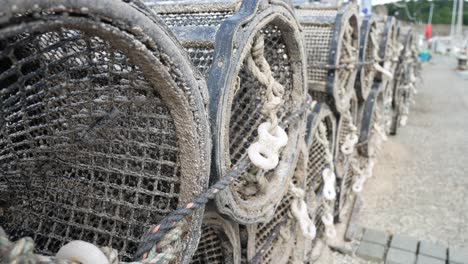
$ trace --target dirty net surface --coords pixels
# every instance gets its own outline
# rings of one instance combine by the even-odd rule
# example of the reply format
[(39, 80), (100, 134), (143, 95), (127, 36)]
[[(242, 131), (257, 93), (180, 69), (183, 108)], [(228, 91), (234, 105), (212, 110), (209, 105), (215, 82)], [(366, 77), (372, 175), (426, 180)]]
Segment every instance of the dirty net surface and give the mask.
[(217, 264), (228, 263), (227, 260), (228, 256), (226, 250), (223, 245), (226, 245), (225, 237), (220, 234), (221, 231), (209, 225), (202, 225), (202, 235), (196, 251), (192, 259), (191, 264)]
[[(355, 20), (347, 20), (343, 22), (343, 34), (341, 37), (340, 45), (337, 48), (336, 52), (339, 52), (338, 65), (355, 65), (358, 60), (358, 43), (357, 39), (358, 31), (358, 26)], [(334, 85), (338, 91), (338, 95), (342, 98), (352, 92), (354, 88), (354, 79), (355, 67), (352, 68), (343, 67), (336, 69), (336, 74), (337, 78), (335, 78), (336, 83)]]
[(325, 85), (327, 81), (327, 76), (328, 70), (322, 66), (328, 64), (329, 54), (331, 47), (331, 43), (333, 35), (333, 29), (330, 25), (325, 25), (313, 24), (315, 25), (304, 24), (303, 27), (305, 46), (307, 53), (307, 60), (308, 64), (307, 71), (308, 81)]
[[(258, 82), (256, 78), (250, 73), (246, 67), (242, 67), (239, 73), (240, 86), (235, 94), (232, 104), (230, 120), (229, 135), (229, 147), (231, 163), (232, 166), (236, 165), (245, 154), (251, 143), (255, 141), (258, 135), (257, 130), (259, 125), (267, 120), (265, 116), (261, 114), (261, 110), (266, 99), (266, 88)], [(295, 109), (292, 103), (292, 99), (291, 95), (292, 89), (292, 71), (289, 57), (281, 30), (273, 25), (268, 25), (261, 31), (265, 39), (265, 57), (269, 64), (275, 79), (284, 86), (285, 92), (283, 97), (284, 103), (278, 113), (279, 120)], [(274, 170), (266, 173), (263, 171), (258, 171), (254, 165), (250, 165), (246, 172), (230, 187), (233, 192), (235, 198), (245, 200), (252, 199), (263, 192), (255, 183), (247, 180), (247, 178), (255, 178), (256, 173), (264, 174), (268, 181), (274, 176)]]
[[(309, 149), (309, 155), (307, 169), (306, 186), (306, 192), (315, 192), (315, 201), (307, 201), (308, 205), (314, 204), (310, 207), (309, 212), (310, 218), (315, 222), (317, 238), (312, 241), (312, 247), (316, 244), (317, 240), (321, 238), (325, 230), (325, 227), (321, 219), (325, 212), (325, 208), (322, 201), (323, 178), (322, 175), (323, 170), (328, 167), (325, 153), (325, 146), (317, 140), (315, 138), (318, 132), (317, 128), (313, 133), (313, 139)], [(329, 118), (325, 118), (319, 122), (322, 122), (327, 129), (327, 138), (330, 143), (330, 151), (332, 151), (333, 134), (334, 134), (332, 122)]]
[[(168, 27), (172, 28), (177, 27), (181, 31), (185, 27), (187, 33), (195, 27), (202, 28), (206, 27), (206, 31), (213, 28), (217, 30), (223, 21), (233, 15), (234, 11), (222, 11), (214, 12), (206, 11), (208, 12), (166, 13), (160, 13), (159, 15), (164, 21)], [(184, 46), (193, 64), (203, 75), (207, 76), (213, 61), (214, 55), (214, 43), (210, 43), (206, 41), (191, 41), (184, 44)], [(154, 9), (157, 13), (158, 9)]]
[(180, 179), (179, 152), (174, 123), (167, 107), (155, 90), (145, 79), (140, 69), (131, 63), (124, 53), (113, 48), (110, 43), (98, 37), (84, 35), (81, 31), (64, 29), (51, 30), (43, 27), (34, 32), (24, 33), (23, 29), (14, 37), (0, 39), (0, 95), (1, 99), (0, 134), (0, 200), (4, 213), (0, 216), (2, 224), (12, 240), (27, 236), (33, 237), (39, 253), (51, 255), (67, 242), (75, 239), (84, 240), (102, 246), (111, 246), (119, 251), (121, 259), (129, 261), (142, 235), (149, 227), (177, 207), (179, 197)]
[[(282, 248), (281, 254), (291, 254), (287, 251), (284, 251), (288, 249), (287, 244), (293, 242), (295, 238), (294, 232), (293, 234), (295, 219), (290, 217), (290, 210), (294, 197), (288, 192), (283, 198), (276, 210), (272, 220), (266, 223), (258, 224), (255, 236), (255, 252), (259, 252), (265, 245), (265, 251), (261, 252), (262, 255), (259, 263), (276, 263), (278, 257), (281, 257), (272, 253), (274, 249)], [(269, 237), (272, 236), (275, 229), (278, 225), (281, 225), (280, 232), (281, 234), (276, 237), (273, 241), (269, 242)], [(297, 185), (297, 180), (293, 178), (293, 183)]]
[(364, 62), (365, 63), (362, 68), (361, 75), (361, 84), (364, 89), (370, 89), (373, 83), (376, 71), (375, 68), (371, 62), (374, 62), (377, 58), (374, 57), (374, 54), (378, 54), (378, 46), (376, 46), (372, 40), (372, 37), (378, 39), (376, 23), (372, 23), (369, 33), (365, 51)]

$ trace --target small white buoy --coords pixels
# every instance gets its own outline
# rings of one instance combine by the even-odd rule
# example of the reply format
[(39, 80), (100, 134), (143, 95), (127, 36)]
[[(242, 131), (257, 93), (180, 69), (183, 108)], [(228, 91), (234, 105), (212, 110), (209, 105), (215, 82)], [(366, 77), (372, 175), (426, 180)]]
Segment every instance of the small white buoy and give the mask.
[(84, 241), (78, 240), (74, 240), (61, 247), (57, 253), (56, 256), (57, 259), (67, 260), (77, 262), (83, 264), (110, 264), (107, 258), (104, 254), (98, 247), (93, 244)]

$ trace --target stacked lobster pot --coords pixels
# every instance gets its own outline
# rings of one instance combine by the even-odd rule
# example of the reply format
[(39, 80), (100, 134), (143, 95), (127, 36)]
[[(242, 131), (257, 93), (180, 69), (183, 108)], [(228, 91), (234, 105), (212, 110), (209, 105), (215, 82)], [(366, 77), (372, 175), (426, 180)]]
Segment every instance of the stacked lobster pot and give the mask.
[(296, 187), (300, 187), (305, 191), (301, 192), (292, 192), (293, 196), (293, 203), (291, 209), (295, 216), (299, 214), (304, 214), (309, 217), (304, 217), (299, 224), (296, 233), (296, 238), (293, 255), (290, 258), (288, 263), (313, 263), (320, 257), (323, 250), (329, 241), (335, 240), (337, 233), (334, 224), (334, 212), (336, 208), (335, 200), (336, 194), (332, 173), (334, 170), (334, 160), (333, 153), (335, 149), (336, 139), (336, 120), (335, 115), (325, 103), (316, 103), (307, 117), (306, 133), (299, 152), (299, 158), (294, 177), (294, 183)]
[(375, 84), (375, 80), (376, 76), (382, 69), (379, 63), (381, 62), (378, 54), (380, 45), (380, 34), (377, 23), (376, 17), (372, 15), (366, 15), (362, 19), (360, 35), (359, 60), (358, 76), (355, 87), (359, 102), (359, 119), (358, 121), (360, 129), (359, 138), (357, 145), (358, 155), (351, 160), (350, 167), (353, 177), (353, 184), (352, 189), (354, 193), (360, 193), (366, 180), (372, 175), (373, 163), (375, 158), (373, 154), (369, 155), (368, 148), (379, 148), (373, 145), (379, 142), (373, 138), (375, 133), (380, 132), (379, 127), (375, 122), (375, 117), (372, 117), (372, 120), (364, 120), (367, 118), (366, 113), (373, 112), (375, 97), (373, 90), (381, 88)]
[(375, 81), (367, 99), (362, 106), (362, 111), (361, 128), (358, 146), (359, 156), (359, 162), (353, 163), (353, 171), (356, 175), (353, 187), (353, 192), (360, 193), (363, 189), (364, 183), (373, 176), (373, 169), (378, 157), (383, 141), (387, 140), (387, 135), (383, 129), (382, 129), (386, 120), (385, 120), (381, 114), (384, 107), (385, 98), (381, 83)]
[(241, 252), (239, 232), (239, 225), (219, 214), (213, 206), (208, 206), (205, 212), (201, 229), (201, 238), (195, 253), (190, 262), (194, 264), (219, 263), (228, 263), (232, 264), (241, 262)]
[[(304, 132), (305, 118), (284, 127), (285, 117), (296, 111), (304, 102), (306, 97), (305, 82), (305, 63), (299, 26), (289, 5), (282, 1), (268, 2), (260, 1), (153, 1), (146, 3), (163, 19), (187, 51), (193, 63), (205, 76), (208, 86), (209, 111), (213, 143), (212, 181), (221, 180), (228, 176), (230, 170), (249, 158), (250, 162), (233, 183), (215, 197), (217, 211), (241, 227), (241, 241), (243, 258), (252, 261), (279, 263), (277, 257), (282, 256), (287, 262), (288, 256), (282, 251), (272, 252), (273, 248), (292, 248), (295, 237), (291, 235), (288, 239), (280, 239), (276, 234), (291, 232), (295, 229), (297, 220), (289, 215), (291, 201), (289, 190), (297, 160), (299, 141)], [(214, 243), (215, 250), (210, 247), (203, 247), (211, 237), (208, 233), (202, 233), (197, 255), (211, 261), (213, 252), (218, 252), (226, 244)]]
[(380, 90), (381, 88), (384, 95), (384, 106), (381, 114), (385, 120), (383, 128), (386, 134), (389, 134), (392, 123), (394, 112), (393, 98), (394, 90), (395, 71), (396, 71), (398, 64), (399, 54), (401, 50), (400, 44), (398, 42), (397, 34), (399, 31), (394, 17), (389, 16), (389, 17), (380, 19), (378, 24), (381, 34), (380, 48), (379, 49), (380, 65), (382, 68), (376, 76), (376, 81), (381, 83)]
[(355, 145), (358, 140), (358, 122), (359, 116), (358, 97), (355, 91), (355, 81), (356, 77), (359, 47), (359, 28), (357, 6), (351, 2), (340, 6), (331, 6), (320, 4), (305, 4), (296, 6), (296, 12), (303, 29), (304, 38), (307, 54), (307, 62), (308, 90), (314, 99), (327, 104), (337, 116), (336, 147), (334, 151), (338, 191), (337, 192), (335, 216), (340, 216), (339, 212), (342, 212), (350, 193), (352, 178), (350, 162), (356, 154)]
[(413, 95), (417, 92), (415, 85), (416, 85), (416, 78), (414, 70), (415, 64), (413, 53), (413, 34), (411, 28), (408, 28), (404, 34), (401, 34), (399, 41), (403, 44), (403, 49), (399, 58), (399, 66), (396, 73), (394, 92), (394, 106), (395, 112), (393, 116), (393, 120), (391, 130), (391, 134), (396, 134), (399, 126), (405, 126), (407, 122), (411, 103)]
[[(203, 78), (192, 67), (182, 48), (161, 22), (143, 4), (136, 2), (108, 0), (92, 1), (39, 0), (35, 1), (16, 0), (2, 3), (2, 15), (0, 25), (0, 101), (1, 108), (0, 127), (0, 196), (2, 232), (2, 263), (51, 262), (56, 258), (84, 263), (109, 263), (110, 259), (128, 261), (137, 258), (155, 262), (156, 253), (166, 245), (149, 245), (149, 251), (139, 258), (136, 251), (146, 232), (172, 211), (191, 201), (208, 186), (211, 145), (208, 118), (205, 112), (207, 88)], [(165, 257), (179, 263), (191, 258), (198, 242), (203, 210), (193, 210), (178, 229), (179, 241), (173, 244), (174, 254)], [(20, 240), (15, 247), (3, 238), (7, 235), (13, 241), (25, 236), (32, 238)]]

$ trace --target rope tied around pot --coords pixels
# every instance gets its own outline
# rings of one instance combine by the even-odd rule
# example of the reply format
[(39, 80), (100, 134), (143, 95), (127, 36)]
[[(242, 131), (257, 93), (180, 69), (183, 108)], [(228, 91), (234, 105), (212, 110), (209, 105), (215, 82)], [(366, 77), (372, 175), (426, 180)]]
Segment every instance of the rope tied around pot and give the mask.
[(336, 180), (334, 163), (329, 141), (327, 137), (327, 129), (324, 123), (320, 122), (318, 126), (318, 132), (315, 136), (315, 138), (319, 143), (323, 145), (325, 154), (325, 159), (328, 166), (323, 170), (322, 175), (324, 182), (322, 201), (325, 211), (324, 215), (322, 216), (321, 220), (325, 227), (325, 233), (327, 238), (332, 239), (336, 237), (336, 230), (334, 226), (333, 217), (333, 208), (329, 205), (335, 200), (336, 196), (335, 184)]
[(345, 141), (340, 148), (341, 152), (346, 155), (350, 155), (354, 152), (355, 146), (356, 145), (358, 141), (357, 128), (355, 124), (354, 123), (354, 118), (352, 117), (350, 109), (349, 109), (344, 113), (343, 117), (345, 121), (346, 120), (349, 126), (350, 130), (350, 131), (345, 137)]
[(257, 129), (259, 137), (257, 141), (251, 144), (248, 149), (248, 156), (251, 161), (259, 170), (252, 176), (246, 177), (246, 180), (257, 183), (260, 191), (266, 190), (269, 183), (262, 170), (267, 171), (276, 168), (279, 162), (279, 155), (280, 149), (287, 145), (288, 139), (288, 135), (282, 128), (278, 126), (278, 112), (280, 108), (284, 103), (283, 97), (285, 90), (282, 84), (277, 81), (274, 77), (269, 64), (264, 55), (265, 45), (264, 35), (260, 33), (254, 38), (250, 52), (247, 57), (247, 68), (251, 73), (266, 89), (266, 99), (260, 112), (269, 118), (269, 122), (263, 122)]
[(312, 240), (316, 237), (316, 228), (315, 224), (309, 216), (309, 212), (307, 207), (307, 203), (304, 201), (305, 191), (298, 187), (297, 188), (291, 180), (289, 183), (289, 192), (295, 197), (291, 203), (291, 213), (299, 224), (299, 227), (301, 231), (303, 236), (307, 239)]

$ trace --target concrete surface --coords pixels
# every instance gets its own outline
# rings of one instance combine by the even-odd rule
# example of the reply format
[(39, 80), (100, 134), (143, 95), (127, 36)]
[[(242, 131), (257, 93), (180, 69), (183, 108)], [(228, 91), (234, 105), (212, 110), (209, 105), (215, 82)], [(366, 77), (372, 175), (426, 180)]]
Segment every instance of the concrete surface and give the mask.
[(468, 81), (464, 81), (454, 70), (456, 62), (453, 58), (435, 56), (433, 62), (425, 66), (423, 72), (424, 86), (416, 96), (407, 126), (399, 129), (399, 134), (384, 143), (383, 149), (372, 178), (367, 182), (363, 194), (364, 208), (360, 224), (365, 227), (379, 229), (391, 233), (403, 234), (451, 247), (467, 245), (468, 239)]
[[(360, 226), (381, 230), (393, 234), (402, 234), (451, 247), (466, 247), (468, 242), (468, 81), (463, 80), (454, 70), (456, 66), (456, 59), (436, 55), (431, 63), (423, 67), (424, 86), (416, 96), (407, 126), (399, 129), (398, 135), (385, 142), (372, 178), (367, 181), (363, 194), (364, 207), (360, 219)], [(361, 259), (332, 252), (332, 262), (327, 263), (346, 264), (358, 264), (369, 263)], [(420, 259), (421, 263), (432, 260)]]

